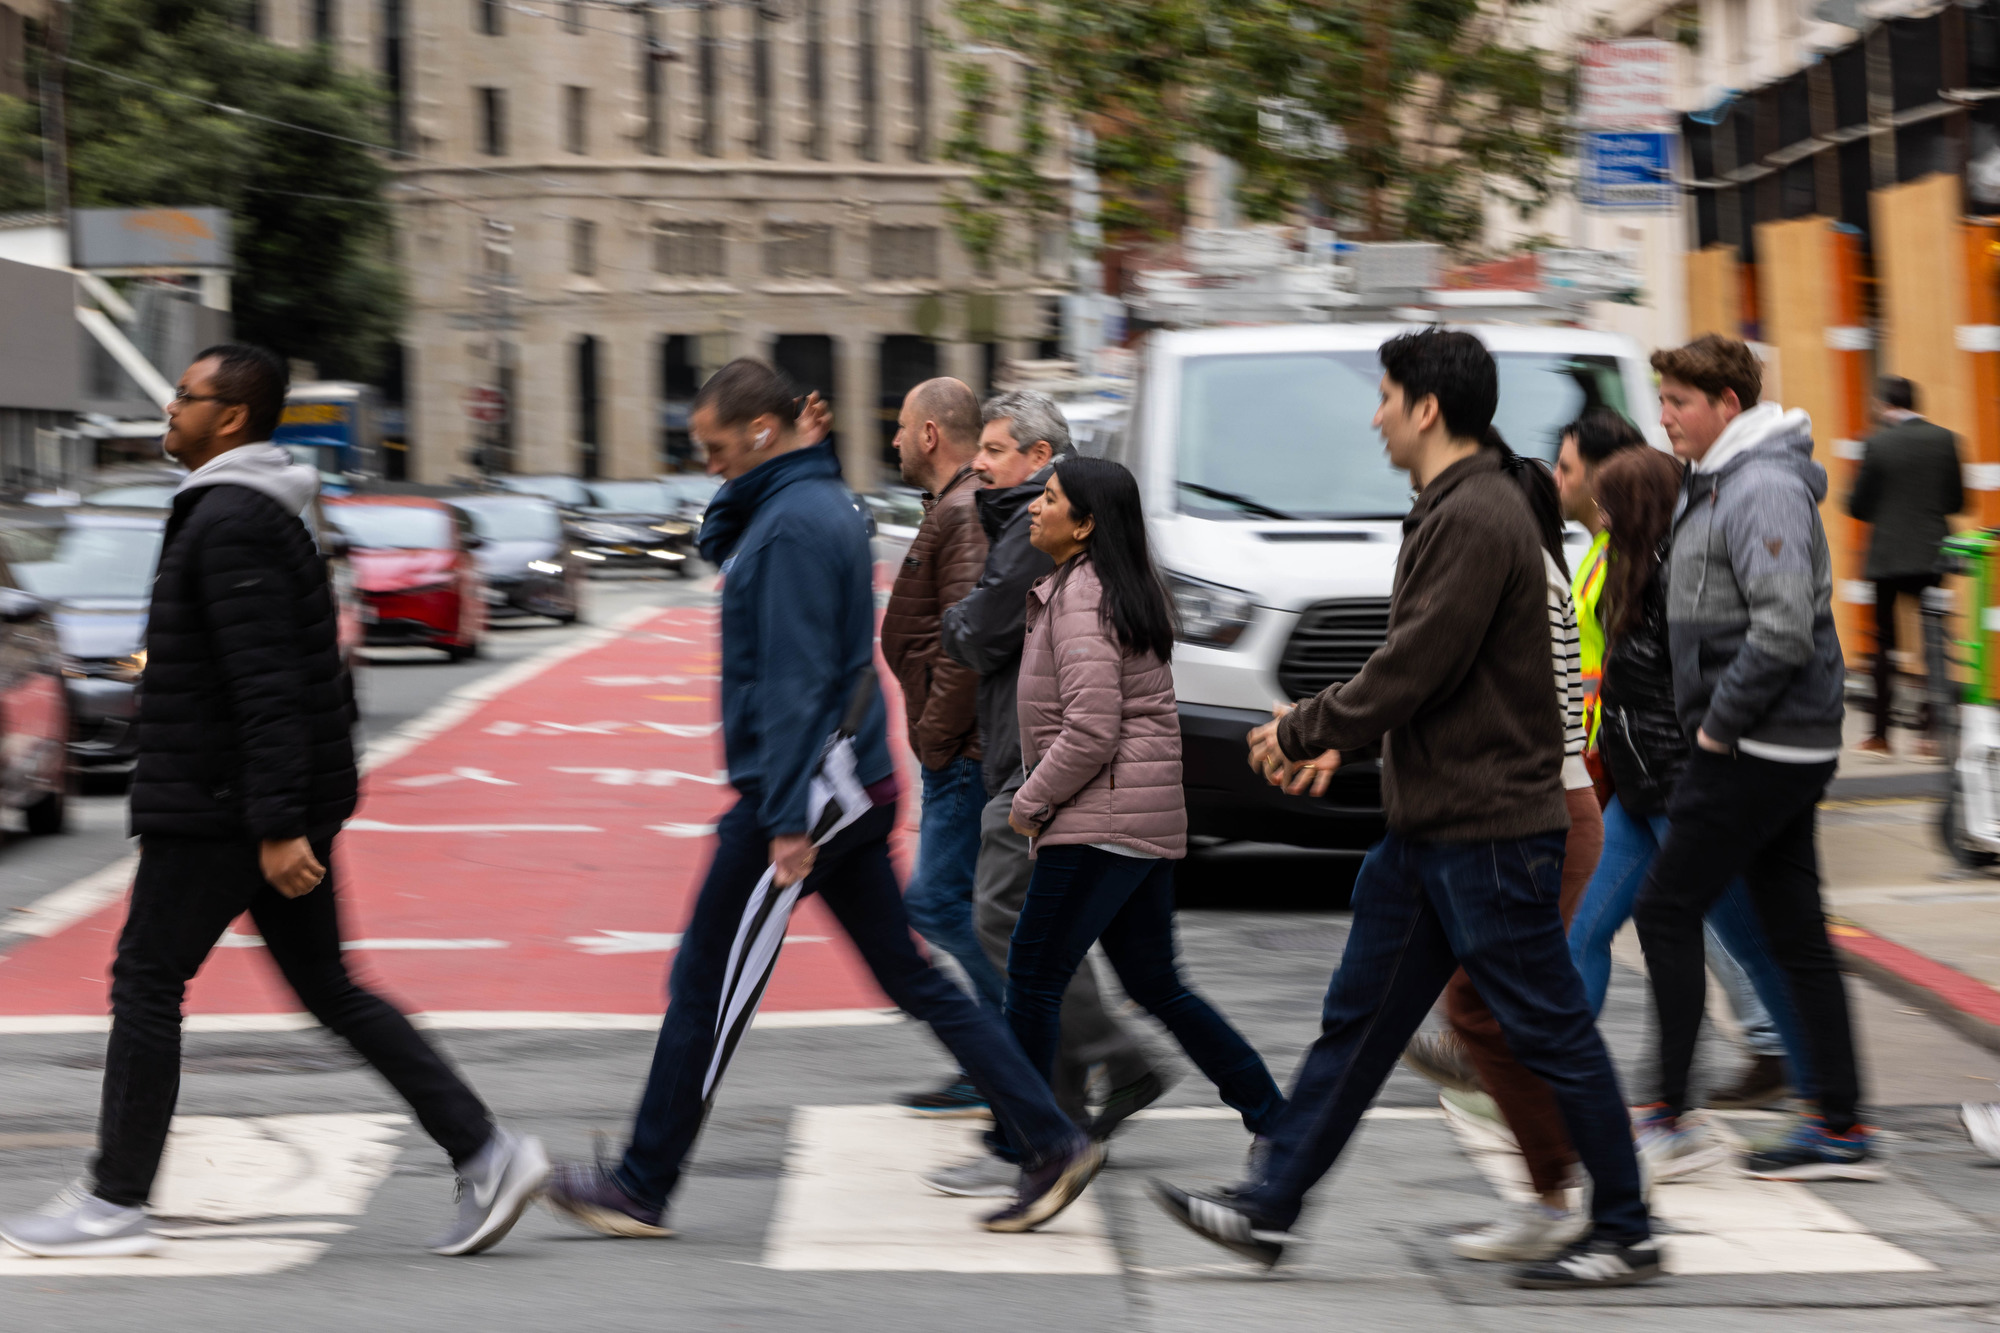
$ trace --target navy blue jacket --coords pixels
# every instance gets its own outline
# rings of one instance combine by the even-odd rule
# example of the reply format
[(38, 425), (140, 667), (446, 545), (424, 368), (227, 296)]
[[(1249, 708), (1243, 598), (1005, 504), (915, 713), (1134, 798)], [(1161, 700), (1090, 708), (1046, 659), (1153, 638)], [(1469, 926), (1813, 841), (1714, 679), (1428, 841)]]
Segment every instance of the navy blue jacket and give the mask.
[[(873, 680), (876, 624), (872, 554), (862, 509), (843, 483), (836, 455), (829, 442), (777, 456), (724, 485), (710, 502), (700, 536), (701, 555), (722, 569), (722, 714), (727, 768), (732, 786), (758, 806), (760, 825), (771, 835), (805, 833), (810, 775), (826, 738), (838, 725), (861, 673)], [(878, 684), (855, 744), (859, 779), (866, 786), (892, 775), (884, 704)]]

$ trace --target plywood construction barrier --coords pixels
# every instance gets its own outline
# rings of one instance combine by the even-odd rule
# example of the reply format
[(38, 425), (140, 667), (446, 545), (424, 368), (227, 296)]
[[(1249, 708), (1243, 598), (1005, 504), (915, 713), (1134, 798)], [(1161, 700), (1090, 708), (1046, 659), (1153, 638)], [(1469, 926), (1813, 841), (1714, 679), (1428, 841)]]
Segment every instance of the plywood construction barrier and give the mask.
[(1758, 303), (1763, 341), (1777, 348), (1783, 367), (1783, 406), (1807, 410), (1813, 422), (1814, 458), (1829, 471), (1829, 491), (1820, 508), (1833, 559), (1836, 625), (1849, 666), (1865, 665), (1873, 649), (1872, 586), (1860, 580), (1864, 550), (1861, 527), (1845, 515), (1845, 500), (1853, 483), (1858, 447), (1854, 444), (1865, 419), (1870, 335), (1862, 322), (1858, 237), (1826, 218), (1810, 217), (1759, 224), (1756, 230), (1758, 265)]
[(1685, 255), (1689, 341), (1710, 333), (1732, 338), (1743, 338), (1741, 267), (1735, 246), (1717, 244)]

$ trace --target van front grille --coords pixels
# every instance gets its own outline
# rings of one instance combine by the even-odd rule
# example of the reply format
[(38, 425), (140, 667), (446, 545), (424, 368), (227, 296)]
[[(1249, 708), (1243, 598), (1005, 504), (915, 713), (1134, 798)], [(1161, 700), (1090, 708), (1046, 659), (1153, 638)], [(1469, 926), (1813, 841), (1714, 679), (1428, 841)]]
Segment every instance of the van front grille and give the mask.
[(1350, 680), (1386, 638), (1390, 606), (1389, 598), (1336, 600), (1314, 604), (1303, 613), (1287, 644), (1278, 669), (1278, 682), (1292, 700), (1314, 696), (1330, 685)]

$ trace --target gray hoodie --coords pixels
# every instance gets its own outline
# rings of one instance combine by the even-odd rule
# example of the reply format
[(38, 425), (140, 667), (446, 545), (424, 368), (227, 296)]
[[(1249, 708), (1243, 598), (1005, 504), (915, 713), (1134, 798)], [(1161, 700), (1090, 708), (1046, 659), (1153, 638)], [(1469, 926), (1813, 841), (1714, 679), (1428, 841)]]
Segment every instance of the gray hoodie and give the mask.
[(240, 485), (267, 495), (283, 506), (288, 513), (301, 514), (318, 491), (319, 479), (316, 469), (298, 462), (284, 449), (269, 442), (240, 446), (223, 453), (189, 474), (177, 487), (177, 494), (201, 487), (220, 485)]
[(1814, 461), (1808, 414), (1765, 402), (1737, 416), (1686, 478), (1678, 506), (1667, 565), (1668, 621), (1677, 711), (1692, 744), (1697, 730), (1748, 755), (1784, 762), (1825, 762), (1839, 757), (1845, 667), (1832, 616), (1832, 563), (1817, 504), (1827, 495), (1827, 472)]

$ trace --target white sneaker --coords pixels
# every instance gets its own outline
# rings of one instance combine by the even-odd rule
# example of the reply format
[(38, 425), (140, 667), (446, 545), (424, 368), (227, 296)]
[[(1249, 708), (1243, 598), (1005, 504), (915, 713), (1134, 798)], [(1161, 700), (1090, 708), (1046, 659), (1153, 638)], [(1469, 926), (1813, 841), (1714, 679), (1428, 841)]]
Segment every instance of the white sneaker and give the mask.
[(1517, 1205), (1511, 1216), (1477, 1230), (1452, 1237), (1449, 1245), (1457, 1256), (1470, 1260), (1527, 1262), (1551, 1259), (1581, 1238), (1591, 1229), (1587, 1213), (1552, 1211), (1533, 1199)]
[(1642, 1160), (1642, 1169), (1651, 1183), (1663, 1183), (1689, 1175), (1726, 1161), (1731, 1155), (1732, 1148), (1699, 1113), (1692, 1112), (1675, 1119), (1666, 1115), (1663, 1109), (1645, 1108), (1645, 1113), (1635, 1126), (1635, 1147)]
[(983, 1153), (976, 1158), (926, 1174), (923, 1178), (926, 1184), (940, 1193), (956, 1197), (993, 1198), (1013, 1198), (1018, 1193), (1021, 1173), (1018, 1165), (1008, 1163), (991, 1153)]
[(2000, 1159), (2000, 1103), (1987, 1103), (1965, 1102), (1960, 1109), (1961, 1119), (1975, 1147), (1988, 1157)]
[(153, 1231), (144, 1209), (115, 1205), (97, 1197), (80, 1182), (58, 1193), (52, 1201), (36, 1212), (0, 1220), (0, 1237), (28, 1255), (45, 1258), (134, 1256), (155, 1253), (164, 1241)]

